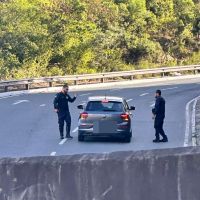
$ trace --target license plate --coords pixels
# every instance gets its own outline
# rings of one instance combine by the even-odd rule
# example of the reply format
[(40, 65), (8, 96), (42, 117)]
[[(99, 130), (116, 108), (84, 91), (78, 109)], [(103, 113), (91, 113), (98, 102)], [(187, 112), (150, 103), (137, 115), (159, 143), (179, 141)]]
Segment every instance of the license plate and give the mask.
[(98, 121), (94, 123), (94, 133), (116, 133), (117, 131), (117, 123), (114, 121), (109, 121), (105, 120), (105, 122), (103, 119), (102, 121)]

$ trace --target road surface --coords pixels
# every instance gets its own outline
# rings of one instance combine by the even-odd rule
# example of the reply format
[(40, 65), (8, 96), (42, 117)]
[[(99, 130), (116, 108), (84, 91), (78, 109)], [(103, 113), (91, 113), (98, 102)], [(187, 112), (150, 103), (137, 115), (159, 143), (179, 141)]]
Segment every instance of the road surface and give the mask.
[[(102, 90), (82, 91), (78, 92), (78, 97), (76, 102), (70, 105), (72, 120), (72, 130), (73, 140), (61, 141), (59, 138), (57, 119), (57, 115), (53, 111), (53, 101), (55, 94), (51, 93), (45, 94), (45, 93), (16, 96), (0, 99), (0, 157), (16, 157), (60, 155), (88, 153), (101, 153), (128, 150), (141, 150), (167, 148), (180, 147), (184, 146), (185, 135), (186, 119), (185, 115), (186, 105), (189, 101), (200, 94), (200, 80), (197, 78), (188, 80), (172, 81), (155, 83), (141, 84), (136, 85), (125, 88), (110, 88)], [(113, 142), (99, 141), (89, 141), (80, 143), (77, 139), (77, 124), (80, 111), (76, 108), (78, 104), (85, 102), (89, 96), (102, 95), (106, 94), (113, 96), (122, 96), (126, 98), (131, 106), (132, 104), (137, 108), (133, 115), (133, 120), (132, 124), (133, 136), (131, 143), (128, 144), (117, 141)], [(166, 118), (164, 126), (165, 131), (169, 138), (169, 142), (156, 144), (152, 143), (154, 136), (154, 131), (151, 110), (154, 103), (154, 94), (156, 89), (161, 89), (166, 100)]]

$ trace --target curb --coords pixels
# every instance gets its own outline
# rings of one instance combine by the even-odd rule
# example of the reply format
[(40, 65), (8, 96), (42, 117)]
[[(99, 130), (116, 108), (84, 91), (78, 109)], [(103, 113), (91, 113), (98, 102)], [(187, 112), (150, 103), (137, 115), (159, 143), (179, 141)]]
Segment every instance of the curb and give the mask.
[(195, 112), (194, 116), (195, 114), (195, 120), (193, 134), (192, 132), (193, 144), (191, 145), (196, 146), (200, 146), (200, 98), (199, 98), (196, 103), (196, 105), (194, 105)]

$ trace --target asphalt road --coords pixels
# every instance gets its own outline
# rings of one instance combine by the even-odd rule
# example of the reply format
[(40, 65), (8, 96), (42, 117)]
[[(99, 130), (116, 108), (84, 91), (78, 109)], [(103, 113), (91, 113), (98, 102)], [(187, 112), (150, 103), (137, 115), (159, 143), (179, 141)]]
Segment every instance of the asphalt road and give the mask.
[[(60, 141), (58, 129), (57, 116), (53, 111), (53, 101), (55, 94), (47, 94), (43, 93), (17, 96), (0, 99), (0, 157), (13, 157), (59, 155), (87, 153), (98, 153), (128, 150), (140, 150), (165, 148), (182, 147), (184, 144), (186, 119), (185, 118), (185, 111), (187, 102), (200, 94), (200, 80), (196, 78), (189, 80), (172, 81), (164, 82), (160, 82), (155, 85), (153, 83), (144, 85), (135, 85), (128, 88), (114, 88), (105, 90), (81, 91), (77, 93), (78, 97), (76, 102), (70, 105), (72, 120), (72, 132), (74, 140)], [(129, 105), (134, 105), (136, 110), (133, 114), (132, 124), (133, 136), (131, 143), (122, 143), (118, 141), (112, 142), (94, 140), (80, 143), (77, 139), (77, 126), (79, 111), (75, 106), (87, 100), (88, 96), (103, 95), (105, 94), (115, 96), (123, 96), (129, 101)], [(161, 89), (166, 100), (166, 118), (164, 128), (169, 139), (168, 143), (156, 144), (152, 143), (154, 136), (154, 131), (151, 111), (154, 101), (154, 93), (156, 89)]]

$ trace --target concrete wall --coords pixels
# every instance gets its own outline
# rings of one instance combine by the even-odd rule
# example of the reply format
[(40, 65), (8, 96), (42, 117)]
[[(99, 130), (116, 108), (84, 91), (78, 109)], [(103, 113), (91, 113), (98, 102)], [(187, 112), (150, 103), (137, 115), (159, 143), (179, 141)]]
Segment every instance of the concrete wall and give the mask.
[(200, 200), (200, 147), (182, 148), (163, 150), (144, 151), (134, 152), (120, 152), (109, 154), (89, 154), (69, 156), (53, 157), (41, 157), (13, 159), (5, 158), (0, 160), (0, 200)]

